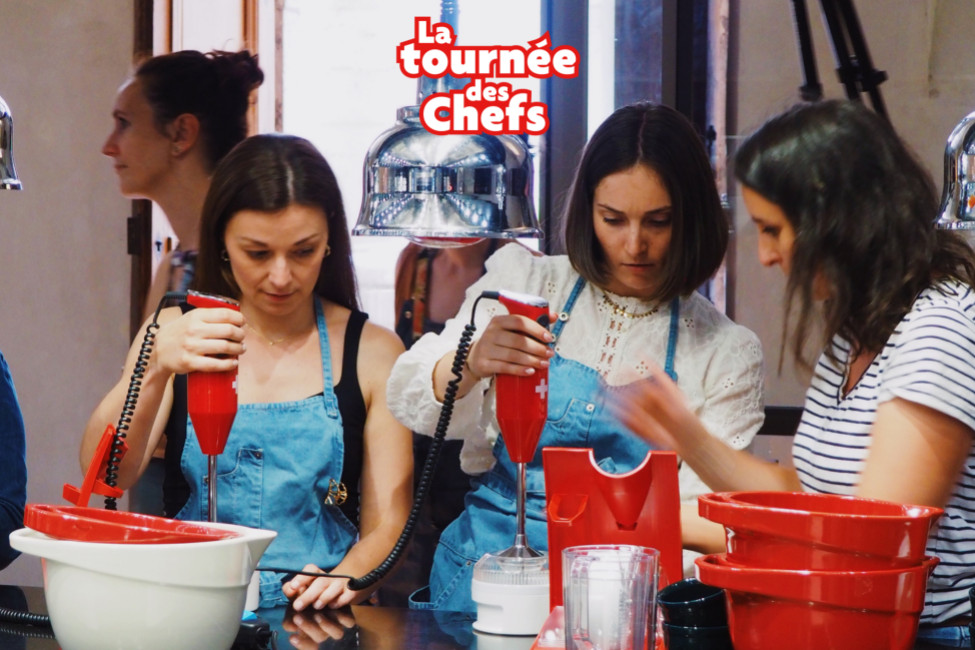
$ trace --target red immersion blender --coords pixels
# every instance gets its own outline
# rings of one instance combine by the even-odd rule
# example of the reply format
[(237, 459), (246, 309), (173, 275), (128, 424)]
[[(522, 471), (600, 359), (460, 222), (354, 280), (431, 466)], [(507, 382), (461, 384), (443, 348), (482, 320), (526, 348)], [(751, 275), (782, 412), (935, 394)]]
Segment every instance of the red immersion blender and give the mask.
[[(217, 522), (216, 503), (217, 456), (223, 453), (237, 410), (237, 367), (231, 370), (218, 372), (192, 372), (187, 374), (187, 410), (194, 427), (202, 452), (208, 456), (208, 521)], [(239, 311), (239, 303), (226, 298), (189, 291), (186, 302), (195, 307), (204, 308), (222, 307)]]
[[(528, 546), (525, 533), (526, 466), (535, 456), (538, 441), (547, 417), (549, 381), (547, 368), (540, 368), (530, 375), (497, 374), (496, 379), (496, 415), (509, 456), (517, 466), (517, 525), (514, 545), (498, 554), (504, 557), (536, 557), (543, 554)], [(549, 324), (549, 307), (547, 301), (536, 296), (500, 291), (497, 298), (511, 314), (525, 316), (547, 328)]]
[[(537, 634), (549, 613), (549, 568), (547, 555), (529, 547), (525, 532), (526, 466), (533, 459), (547, 416), (549, 384), (547, 369), (542, 368), (529, 375), (496, 374), (496, 414), (501, 433), (511, 461), (517, 465), (516, 532), (513, 546), (495, 553), (487, 553), (474, 565), (471, 595), (477, 606), (477, 619), (472, 626), (477, 631), (503, 635), (532, 636)], [(548, 302), (536, 296), (501, 291), (485, 292), (482, 296), (499, 300), (511, 313), (528, 317), (547, 328), (549, 324), (549, 307)]]

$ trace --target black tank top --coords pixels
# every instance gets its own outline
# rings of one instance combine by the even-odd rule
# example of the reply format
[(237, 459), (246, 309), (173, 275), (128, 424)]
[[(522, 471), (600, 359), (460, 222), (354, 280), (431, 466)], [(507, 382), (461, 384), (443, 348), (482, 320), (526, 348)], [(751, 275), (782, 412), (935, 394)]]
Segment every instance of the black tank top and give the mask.
[[(366, 418), (366, 409), (357, 374), (357, 362), (362, 330), (369, 315), (359, 311), (353, 311), (350, 316), (345, 335), (341, 379), (334, 387), (343, 424), (344, 461), (341, 481), (347, 487), (348, 499), (339, 507), (345, 516), (359, 527), (359, 490), (363, 452), (363, 435)], [(180, 468), (180, 461), (185, 443), (187, 415), (186, 388), (186, 375), (175, 375), (173, 387), (173, 402), (166, 428), (165, 472), (163, 484), (163, 501), (165, 516), (174, 517), (185, 504), (189, 496), (190, 488)]]

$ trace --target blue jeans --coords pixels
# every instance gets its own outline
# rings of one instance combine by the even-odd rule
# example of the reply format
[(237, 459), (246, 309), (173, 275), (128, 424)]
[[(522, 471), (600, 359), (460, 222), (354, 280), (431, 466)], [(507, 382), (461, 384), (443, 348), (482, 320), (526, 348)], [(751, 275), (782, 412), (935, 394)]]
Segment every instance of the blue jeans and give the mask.
[(967, 648), (971, 648), (971, 631), (969, 625), (929, 626), (921, 626), (918, 628), (917, 641), (946, 647)]

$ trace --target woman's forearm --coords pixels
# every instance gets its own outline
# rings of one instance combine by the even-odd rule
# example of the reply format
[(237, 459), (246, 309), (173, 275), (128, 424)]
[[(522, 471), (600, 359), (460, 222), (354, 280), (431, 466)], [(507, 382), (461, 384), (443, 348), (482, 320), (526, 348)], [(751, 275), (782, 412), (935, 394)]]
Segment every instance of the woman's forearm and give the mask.
[(698, 437), (695, 443), (683, 446), (677, 451), (681, 457), (714, 492), (757, 490), (790, 491), (802, 490), (794, 468), (786, 467), (758, 458), (746, 450), (736, 450), (717, 438), (706, 433)]
[[(437, 400), (443, 402), (449, 382), (457, 378), (452, 369), (456, 356), (456, 352), (449, 352), (435, 364), (432, 378), (434, 391)], [(461, 398), (467, 395), (471, 390), (482, 378), (476, 377), (471, 370), (469, 365), (465, 363), (461, 370), (462, 377), (458, 387), (456, 398)]]
[[(154, 429), (171, 375), (160, 373), (147, 373), (143, 378), (135, 408), (128, 426), (125, 439), (128, 449), (119, 466), (118, 486), (125, 490), (137, 480), (154, 448), (158, 434)], [(102, 401), (92, 414), (86, 426), (80, 451), (80, 460), (82, 471), (87, 472), (101, 437), (109, 424), (117, 426), (125, 403), (129, 380), (125, 377)]]
[(704, 554), (724, 552), (725, 547), (725, 531), (722, 525), (705, 519), (698, 514), (698, 504), (696, 499), (692, 501), (682, 502), (680, 514), (682, 543), (682, 547)]

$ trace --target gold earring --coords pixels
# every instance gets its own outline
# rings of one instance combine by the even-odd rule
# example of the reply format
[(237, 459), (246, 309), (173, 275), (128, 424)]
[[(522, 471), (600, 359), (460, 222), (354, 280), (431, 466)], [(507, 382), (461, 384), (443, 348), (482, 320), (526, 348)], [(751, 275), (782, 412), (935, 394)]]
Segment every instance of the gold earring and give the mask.
[(330, 245), (327, 244), (326, 247), (324, 255), (324, 257), (328, 257), (330, 255), (331, 251)]
[(230, 261), (228, 253), (225, 249), (221, 252), (221, 260), (224, 262), (228, 262)]

